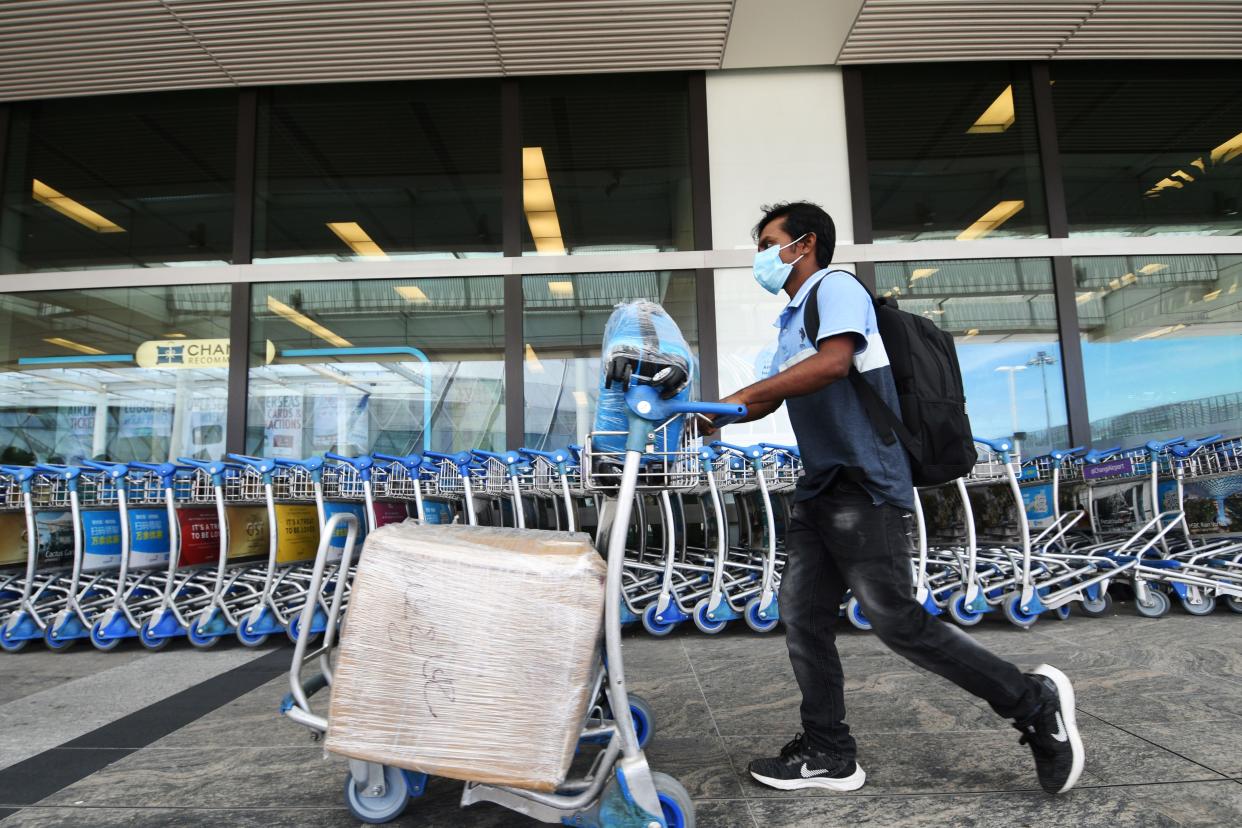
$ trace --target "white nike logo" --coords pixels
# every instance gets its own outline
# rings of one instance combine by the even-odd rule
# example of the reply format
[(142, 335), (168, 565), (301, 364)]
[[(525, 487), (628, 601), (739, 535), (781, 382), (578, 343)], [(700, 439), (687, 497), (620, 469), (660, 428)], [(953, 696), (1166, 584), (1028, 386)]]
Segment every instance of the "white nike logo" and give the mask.
[(801, 765), (801, 775), (803, 779), (808, 779), (827, 774), (830, 770), (826, 769), (810, 770), (805, 762)]
[(1052, 734), (1052, 738), (1060, 742), (1066, 742), (1068, 738), (1066, 732), (1061, 714), (1058, 710), (1055, 714), (1056, 721), (1058, 726), (1058, 731)]

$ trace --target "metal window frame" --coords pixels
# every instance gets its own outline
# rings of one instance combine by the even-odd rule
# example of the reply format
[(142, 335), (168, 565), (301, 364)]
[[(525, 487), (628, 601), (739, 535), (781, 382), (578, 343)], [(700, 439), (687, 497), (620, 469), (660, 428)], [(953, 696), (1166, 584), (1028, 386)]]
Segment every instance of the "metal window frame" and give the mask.
[[(711, 209), (709, 143), (705, 72), (695, 72), (688, 75), (689, 128), (693, 237), (696, 250), (711, 250), (713, 246)], [(698, 268), (695, 272), (695, 290), (699, 360), (700, 396), (706, 400), (719, 399), (719, 371), (714, 269)]]
[[(247, 265), (252, 263), (255, 202), (257, 135), (258, 91), (253, 88), (238, 92), (235, 166), (234, 171), (234, 210), (232, 260), (235, 265)], [(245, 453), (249, 396), (250, 345), (252, 281), (235, 281), (231, 287), (230, 322), (229, 328), (230, 350), (226, 415), (226, 450), (233, 453)]]
[[(522, 258), (521, 220), (523, 216), (522, 203), (523, 195), (521, 105), (519, 83), (516, 78), (505, 78), (502, 82), (501, 102), (502, 202), (503, 254), (505, 258)], [(517, 272), (504, 275), (503, 308), (505, 428), (508, 447), (518, 447), (525, 438), (525, 392), (523, 362), (524, 349), (523, 276)]]
[[(842, 68), (842, 75), (848, 168), (852, 208), (853, 240), (856, 245), (870, 245), (874, 242), (864, 112), (863, 87), (863, 68), (858, 66), (847, 66)], [(868, 261), (857, 261), (854, 266), (857, 276), (874, 294), (876, 287), (875, 263)]]

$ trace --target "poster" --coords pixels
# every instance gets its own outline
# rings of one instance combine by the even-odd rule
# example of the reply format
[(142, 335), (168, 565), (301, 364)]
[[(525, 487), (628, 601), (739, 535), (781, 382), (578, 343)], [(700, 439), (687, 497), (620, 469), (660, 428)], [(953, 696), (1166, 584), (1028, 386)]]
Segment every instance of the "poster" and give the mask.
[[(357, 542), (359, 546), (354, 549), (355, 554), (359, 551), (367, 530), (363, 504), (351, 502), (327, 502), (325, 506), (325, 517), (329, 518), (335, 514), (343, 512), (355, 515), (358, 520), (358, 531)], [(343, 550), (348, 531), (347, 527), (341, 526), (334, 532), (330, 545), (335, 553), (332, 558), (338, 557)]]
[(959, 492), (955, 487), (944, 486), (918, 490), (923, 510), (926, 531), (929, 544), (952, 545), (966, 542), (965, 513)]
[(273, 395), (264, 398), (264, 418), (265, 436), (262, 454), (267, 457), (290, 459), (300, 459), (302, 455), (302, 438), (304, 423), (304, 403), (302, 395)]
[(401, 522), (409, 516), (405, 502), (379, 501), (374, 503), (375, 513), (375, 522), (377, 527), (392, 523)]
[(227, 506), (226, 511), (226, 519), (228, 538), (228, 561), (257, 558), (267, 558), (269, 554), (269, 528), (267, 524), (266, 506)]
[[(1193, 534), (1203, 536), (1242, 533), (1242, 475), (1234, 474), (1184, 480), (1184, 500), (1181, 508), (1185, 510), (1187, 525)], [(1176, 481), (1162, 481), (1159, 488), (1162, 509), (1178, 509)]]
[(162, 508), (133, 508), (128, 511), (130, 550), (129, 566), (134, 569), (145, 569), (168, 564), (169, 558), (169, 536), (167, 511)]
[[(121, 531), (119, 510), (86, 510), (81, 513), (83, 537), (83, 572), (94, 572), (119, 568), (120, 563), (121, 543)], [(53, 531), (51, 543), (57, 543), (56, 537), (63, 537), (64, 528), (58, 520)], [(67, 524), (69, 549), (72, 555), (72, 523)], [(44, 527), (40, 526), (40, 546), (43, 546)], [(51, 517), (51, 513), (41, 513), (38, 517)]]
[(1038, 530), (1046, 527), (1052, 523), (1055, 517), (1052, 500), (1053, 496), (1051, 483), (1022, 487), (1021, 492), (1027, 518), (1031, 528)]
[(0, 516), (0, 567), (15, 565), (26, 565), (28, 556), (28, 543), (25, 516), (23, 512), (2, 512)]
[(180, 539), (179, 567), (192, 567), (218, 563), (219, 554), (219, 524), (215, 508), (184, 508), (177, 511), (178, 528)]
[(1096, 487), (1092, 490), (1093, 501), (1098, 530), (1106, 534), (1122, 534), (1131, 533), (1141, 526), (1146, 510), (1144, 506), (1148, 484), (1144, 481)]
[(317, 509), (313, 504), (276, 504), (277, 544), (277, 562), (283, 564), (298, 562), (313, 561), (316, 555), (320, 534)]
[(158, 407), (147, 404), (125, 404), (120, 407), (117, 437), (122, 439), (129, 438), (148, 439), (154, 437), (167, 437), (171, 436), (172, 408)]

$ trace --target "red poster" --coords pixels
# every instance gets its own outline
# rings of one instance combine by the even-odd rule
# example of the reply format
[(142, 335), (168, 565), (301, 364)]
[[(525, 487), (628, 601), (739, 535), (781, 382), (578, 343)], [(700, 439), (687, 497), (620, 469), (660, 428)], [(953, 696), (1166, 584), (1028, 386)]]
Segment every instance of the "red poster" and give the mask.
[(376, 526), (403, 521), (409, 516), (405, 502), (377, 501), (374, 504)]
[(219, 557), (219, 525), (215, 508), (184, 508), (177, 511), (180, 539), (180, 549), (179, 566), (184, 567), (199, 566), (217, 562)]

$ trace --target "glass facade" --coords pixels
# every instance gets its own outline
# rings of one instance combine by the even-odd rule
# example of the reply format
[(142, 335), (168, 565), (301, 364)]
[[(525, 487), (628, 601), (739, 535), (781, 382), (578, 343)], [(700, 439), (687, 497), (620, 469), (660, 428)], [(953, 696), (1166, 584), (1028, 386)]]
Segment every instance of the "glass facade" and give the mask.
[(1053, 98), (1071, 235), (1242, 234), (1242, 75), (1236, 62), (1197, 63), (1071, 62), (1053, 63)]
[(225, 452), (230, 296), (229, 286), (179, 286), (52, 291), (0, 294), (0, 463), (60, 462), (77, 463), (86, 459), (162, 462), (182, 457), (213, 459)]
[(867, 66), (862, 69), (867, 155), (874, 239), (878, 242), (930, 239), (961, 240), (1037, 237), (1047, 236), (1047, 222), (1028, 65), (972, 63), (935, 65)]
[(1130, 445), (1143, 440), (1222, 433), (1231, 436), (1242, 433), (1242, 278), (1242, 256), (1085, 257), (1074, 260), (1091, 436), (1095, 444)]
[(503, 451), (505, 438), (503, 279), (499, 277), (261, 283), (252, 287), (247, 452), (266, 456), (298, 458), (329, 451), (353, 455), (374, 451), (400, 455), (424, 450), (459, 451), (470, 447)]
[(1068, 439), (1066, 409), (1051, 264), (1047, 259), (997, 259), (882, 263), (876, 265), (877, 291), (883, 295), (897, 298), (900, 309), (925, 316), (954, 337), (966, 392), (968, 413), (976, 436), (990, 438), (1014, 435), (1026, 453), (1045, 453), (1050, 449), (1065, 445)]
[(5, 188), (0, 216), (0, 273), (63, 269), (226, 263), (232, 259), (232, 222), (237, 113), (236, 92), (204, 91), (33, 102), (12, 106), (4, 176)]
[(499, 80), (288, 87), (268, 91), (261, 97), (257, 157), (254, 261), (326, 261), (387, 258), (461, 258), (502, 254), (501, 114)]
[(591, 428), (601, 380), (601, 345), (606, 322), (617, 304), (642, 298), (660, 303), (678, 324), (692, 349), (698, 345), (698, 324), (695, 301), (695, 273), (680, 271), (585, 274), (523, 277), (525, 429), (524, 446), (544, 450), (582, 442)]
[(520, 81), (521, 101), (524, 253), (569, 254), (647, 252), (693, 249), (688, 88), (685, 75), (654, 74), (634, 76), (605, 75), (571, 78), (528, 78)]

